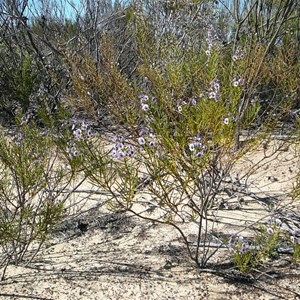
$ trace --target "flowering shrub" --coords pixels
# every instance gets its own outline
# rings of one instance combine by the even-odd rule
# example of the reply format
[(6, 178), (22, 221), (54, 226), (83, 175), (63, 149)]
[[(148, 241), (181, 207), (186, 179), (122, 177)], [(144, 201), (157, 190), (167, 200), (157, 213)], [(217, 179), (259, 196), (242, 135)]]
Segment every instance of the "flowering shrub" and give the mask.
[(278, 256), (277, 248), (279, 247), (280, 243), (280, 236), (282, 233), (282, 222), (280, 219), (276, 218), (270, 218), (268, 221), (268, 225), (266, 226), (261, 226), (259, 231), (256, 235), (256, 244), (258, 245), (259, 249), (258, 253), (256, 255), (256, 259), (263, 262), (265, 260)]
[(54, 138), (50, 131), (40, 132), (32, 124), (22, 123), (12, 137), (1, 133), (0, 138), (0, 248), (0, 266), (4, 268), (2, 279), (4, 278), (5, 271), (8, 264), (12, 263), (16, 265), (25, 260), (28, 262), (32, 259), (46, 240), (54, 226), (61, 220), (66, 213), (64, 203), (70, 194), (63, 194), (63, 190), (71, 183), (72, 175), (64, 163), (60, 158), (60, 166), (57, 166), (58, 158), (58, 149), (55, 145)]
[[(148, 14), (146, 6), (132, 5), (126, 14), (126, 34), (130, 33), (130, 43), (134, 43), (135, 65), (120, 67), (120, 59), (124, 54), (108, 33), (99, 47), (101, 54), (101, 68), (92, 67), (89, 59), (72, 54), (72, 68), (89, 80), (80, 80), (76, 74), (73, 79), (80, 89), (77, 93), (79, 98), (86, 99), (92, 86), (102, 108), (105, 104), (105, 110), (114, 123), (101, 138), (84, 139), (81, 128), (74, 127), (65, 148), (65, 153), (71, 165), (83, 170), (94, 184), (110, 193), (111, 197), (106, 203), (114, 210), (129, 211), (139, 217), (169, 225), (178, 230), (187, 247), (190, 256), (199, 267), (204, 267), (215, 252), (210, 246), (212, 242), (208, 231), (215, 225), (211, 209), (220, 209), (218, 199), (230, 178), (230, 172), (238, 159), (250, 149), (256, 137), (253, 131), (261, 127), (266, 130), (275, 126), (279, 116), (268, 106), (268, 112), (263, 110), (258, 87), (269, 80), (267, 73), (267, 48), (253, 40), (249, 44), (246, 36), (238, 43), (237, 38), (232, 44), (224, 42), (227, 37), (211, 14), (218, 9), (211, 3), (206, 3), (206, 9), (202, 10), (199, 3), (170, 6), (168, 10), (157, 2), (157, 8), (162, 10), (156, 14)], [(246, 270), (253, 256), (242, 257), (246, 253), (242, 242), (235, 250), (240, 254), (242, 269)], [(185, 228), (186, 223), (194, 223), (196, 239), (192, 242), (188, 238), (190, 233)], [(240, 137), (242, 130), (251, 130), (251, 139), (241, 146)], [(83, 61), (87, 63), (76, 66), (76, 61)]]
[(292, 259), (296, 264), (299, 260), (299, 250), (300, 240), (297, 231), (284, 228), (282, 220), (273, 217), (268, 219), (267, 225), (261, 225), (254, 237), (245, 238), (240, 234), (235, 234), (231, 235), (227, 243), (228, 250), (232, 254), (234, 263), (239, 270), (245, 273), (249, 272), (258, 266), (262, 266), (265, 262), (279, 257), (280, 252), (292, 252)]
[[(213, 250), (210, 232), (215, 226), (215, 211), (222, 209), (219, 201), (225, 190), (229, 194), (230, 173), (238, 159), (255, 144), (255, 132), (265, 133), (290, 119), (290, 108), (298, 108), (299, 76), (299, 64), (297, 42), (299, 28), (293, 20), (297, 20), (296, 1), (287, 0), (285, 6), (269, 1), (257, 6), (252, 0), (241, 7), (238, 0), (228, 5), (215, 1), (122, 1), (116, 5), (104, 5), (106, 9), (86, 10), (85, 18), (76, 11), (79, 22), (61, 22), (54, 17), (55, 30), (51, 30), (51, 16), (46, 23), (34, 20), (3, 28), (2, 63), (0, 70), (1, 107), (7, 116), (13, 116), (18, 109), (34, 114), (44, 126), (54, 126), (73, 113), (81, 114), (107, 127), (105, 136), (94, 136), (87, 122), (76, 121), (68, 128), (59, 128), (59, 139), (56, 146), (50, 130), (42, 134), (24, 123), (12, 140), (3, 134), (0, 139), (0, 242), (3, 256), (0, 267), (11, 262), (17, 264), (27, 257), (29, 247), (37, 241), (39, 249), (52, 228), (64, 216), (64, 203), (70, 192), (63, 198), (62, 191), (76, 174), (85, 175), (90, 181), (111, 194), (105, 201), (110, 209), (128, 211), (139, 217), (171, 226), (180, 233), (190, 256), (197, 266), (203, 268), (218, 249)], [(280, 223), (273, 221), (267, 226), (262, 226), (253, 242), (234, 234), (229, 241), (228, 247), (238, 268), (245, 272), (276, 254), (283, 235)], [(300, 258), (299, 238), (295, 232), (287, 236), (295, 262)], [(15, 24), (15, 15), (2, 10), (9, 24)], [(241, 131), (246, 131), (252, 138), (240, 144)], [(58, 157), (71, 167), (56, 167)], [(112, 14), (108, 17), (104, 12), (109, 6)], [(193, 233), (185, 224), (192, 224)], [(299, 184), (294, 196), (299, 195)], [(26, 6), (17, 15), (22, 16)], [(60, 33), (51, 37), (50, 32)], [(19, 46), (10, 43), (21, 42)]]
[[(114, 122), (111, 132), (99, 138), (83, 139), (82, 128), (72, 127), (72, 137), (66, 146), (66, 154), (71, 164), (77, 162), (93, 184), (112, 194), (107, 203), (114, 210), (128, 211), (141, 218), (169, 225), (178, 231), (187, 247), (188, 253), (198, 267), (204, 267), (217, 250), (210, 247), (211, 241), (209, 231), (214, 225), (213, 209), (219, 209), (218, 199), (229, 179), (232, 168), (238, 159), (252, 147), (251, 142), (235, 147), (238, 143), (241, 130), (246, 129), (255, 122), (260, 110), (260, 102), (251, 100), (254, 95), (255, 85), (251, 77), (257, 70), (256, 60), (250, 54), (252, 50), (246, 46), (224, 47), (212, 21), (206, 18), (204, 28), (207, 34), (201, 45), (190, 46), (188, 40), (181, 43), (169, 32), (151, 32), (151, 26), (140, 12), (130, 16), (132, 24), (132, 35), (136, 43), (140, 60), (135, 80), (129, 80), (118, 67), (116, 53), (111, 41), (104, 50), (102, 65), (103, 71), (92, 75), (88, 69), (89, 76), (97, 83), (97, 87), (105, 102)], [(190, 241), (186, 223), (194, 223), (195, 240)], [(247, 268), (250, 255), (242, 264)], [(179, 22), (181, 15), (177, 15), (175, 23)], [(265, 118), (265, 125), (270, 118)], [(201, 19), (197, 14), (197, 22)], [(251, 141), (256, 141), (253, 135)]]
[[(234, 152), (233, 149), (236, 126), (236, 104), (243, 91), (241, 79), (237, 87), (232, 85), (232, 80), (223, 79), (224, 74), (218, 74), (216, 67), (220, 61), (222, 55), (211, 47), (209, 59), (205, 62), (211, 74), (198, 79), (203, 81), (200, 88), (193, 85), (194, 93), (190, 95), (179, 90), (175, 94), (176, 78), (171, 79), (175, 67), (177, 75), (189, 68), (202, 68), (202, 66), (192, 66), (186, 61), (178, 65), (173, 61), (167, 63), (164, 76), (157, 78), (151, 78), (151, 72), (162, 72), (162, 70), (143, 67), (143, 76), (147, 76), (147, 82), (154, 87), (147, 94), (129, 85), (125, 86), (129, 91), (124, 93), (136, 95), (129, 106), (132, 114), (139, 117), (135, 119), (131, 118), (129, 123), (125, 106), (112, 107), (112, 113), (119, 118), (119, 128), (115, 127), (112, 136), (106, 141), (107, 136), (99, 139), (83, 139), (82, 130), (72, 128), (73, 140), (69, 142), (66, 154), (74, 160), (80, 157), (82, 168), (92, 182), (112, 194), (108, 204), (114, 210), (128, 211), (142, 218), (169, 225), (178, 230), (187, 247), (190, 256), (196, 263), (198, 267), (205, 267), (208, 261), (215, 252), (210, 247), (209, 229), (212, 224), (211, 208), (218, 206), (217, 197), (223, 190), (230, 171), (235, 162), (247, 148)], [(188, 241), (189, 232), (185, 228), (185, 223), (195, 223), (195, 233), (197, 237), (195, 241)], [(145, 202), (142, 195), (147, 195)]]
[(230, 236), (228, 243), (228, 247), (229, 251), (233, 256), (233, 261), (240, 271), (245, 273), (246, 272), (250, 270), (254, 265), (254, 261), (255, 261), (253, 252), (255, 252), (249, 246), (249, 241), (247, 241), (243, 236), (236, 234), (234, 234)]

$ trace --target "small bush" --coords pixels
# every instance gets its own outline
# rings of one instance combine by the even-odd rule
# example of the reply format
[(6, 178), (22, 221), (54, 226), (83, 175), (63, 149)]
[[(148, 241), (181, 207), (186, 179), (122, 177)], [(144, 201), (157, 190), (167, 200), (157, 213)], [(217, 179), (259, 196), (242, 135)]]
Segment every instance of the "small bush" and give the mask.
[[(42, 132), (36, 129), (34, 125), (23, 122), (16, 131), (13, 136), (8, 135), (2, 132), (0, 136), (0, 167), (1, 171), (0, 180), (0, 237), (1, 255), (0, 266), (6, 266), (11, 263), (16, 265), (23, 261), (30, 261), (35, 255), (46, 240), (54, 226), (65, 216), (66, 212), (64, 203), (67, 198), (66, 194), (62, 193), (65, 187), (69, 186), (72, 175), (64, 165), (62, 160), (59, 157), (59, 149), (55, 144), (54, 135), (49, 131)], [(2, 276), (4, 279), (5, 268)]]

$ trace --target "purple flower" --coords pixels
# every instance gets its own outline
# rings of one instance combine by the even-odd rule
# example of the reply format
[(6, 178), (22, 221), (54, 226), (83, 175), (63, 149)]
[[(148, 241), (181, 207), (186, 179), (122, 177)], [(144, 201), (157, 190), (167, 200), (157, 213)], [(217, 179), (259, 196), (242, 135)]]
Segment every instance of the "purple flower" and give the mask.
[(197, 102), (194, 98), (193, 100), (192, 98), (191, 103), (193, 106), (197, 105)]
[(133, 157), (135, 151), (133, 147), (131, 146), (129, 146), (127, 150), (127, 156), (129, 157)]
[(228, 125), (229, 123), (229, 118), (225, 118), (223, 122), (223, 124)]
[(217, 102), (220, 98), (220, 85), (218, 81), (219, 80), (214, 80), (212, 81), (211, 81), (210, 85), (210, 89), (208, 94), (208, 98), (211, 99), (215, 99)]
[(195, 146), (194, 143), (190, 143), (192, 144), (189, 144), (189, 150), (193, 152), (195, 150)]
[(148, 101), (149, 99), (150, 98), (146, 95), (141, 95), (140, 98), (140, 100), (142, 104)]
[(242, 78), (236, 79), (238, 78), (234, 78), (233, 81), (233, 86), (235, 87), (242, 86), (244, 84), (244, 80)]
[(213, 87), (217, 93), (220, 89), (220, 87), (219, 83), (215, 82), (213, 82)]
[(208, 95), (209, 99), (215, 99), (216, 97), (216, 93), (214, 92), (210, 92)]
[(126, 156), (124, 152), (120, 151), (115, 153), (115, 157), (119, 159), (124, 158)]
[(81, 125), (81, 129), (84, 131), (88, 129), (88, 125), (84, 120)]
[(233, 61), (237, 61), (238, 60), (238, 56), (237, 55), (233, 55), (232, 58)]
[(195, 157), (199, 158), (203, 156), (205, 154), (201, 151), (200, 151), (196, 153)]
[(148, 145), (150, 146), (148, 147), (152, 147), (156, 144), (155, 143), (154, 141), (150, 141)]
[(267, 230), (267, 232), (269, 235), (273, 235), (274, 233), (273, 229), (270, 227), (268, 227)]
[(20, 147), (24, 139), (23, 135), (21, 133), (17, 133), (13, 138), (14, 141), (17, 147)]
[(139, 137), (138, 140), (139, 145), (144, 145), (146, 142), (144, 138), (143, 137)]
[(117, 142), (115, 146), (116, 151), (117, 151), (124, 148), (124, 144), (120, 142)]
[(233, 82), (233, 86), (236, 87), (240, 86), (239, 85), (239, 81), (235, 80)]
[(93, 134), (90, 128), (87, 132), (87, 136), (88, 138), (92, 137)]
[(129, 157), (133, 157), (134, 153), (132, 152), (127, 152), (127, 156)]
[(73, 133), (76, 140), (77, 138), (78, 142), (80, 140), (82, 136), (82, 132), (81, 129), (77, 129), (73, 131)]
[(120, 135), (119, 134), (118, 139), (122, 144), (125, 140), (124, 136)]
[(242, 243), (241, 249), (240, 253), (241, 251), (241, 255), (242, 254), (246, 253), (247, 249), (247, 244), (246, 243)]
[(197, 136), (193, 137), (193, 139), (195, 142), (199, 142), (202, 141), (202, 137), (200, 136)]
[(142, 107), (143, 112), (144, 111), (148, 111), (149, 109), (149, 105), (147, 104), (143, 104)]
[(198, 141), (194, 143), (194, 146), (200, 148), (202, 145), (202, 143)]
[(233, 56), (232, 55), (232, 60), (235, 61), (244, 59), (243, 49), (241, 47), (237, 47), (237, 48)]

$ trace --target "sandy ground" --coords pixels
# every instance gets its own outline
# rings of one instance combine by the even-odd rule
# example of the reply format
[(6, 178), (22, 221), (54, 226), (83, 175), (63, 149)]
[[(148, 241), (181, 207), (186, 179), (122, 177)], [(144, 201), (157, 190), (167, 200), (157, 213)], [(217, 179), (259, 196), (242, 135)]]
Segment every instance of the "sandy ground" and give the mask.
[[(115, 214), (100, 206), (99, 196), (82, 202), (82, 214), (72, 217), (60, 224), (49, 241), (31, 263), (18, 266), (8, 266), (5, 280), (0, 283), (0, 299), (118, 299), (256, 299), (300, 299), (300, 267), (290, 263), (290, 256), (284, 255), (275, 261), (267, 262), (265, 270), (256, 273), (255, 279), (243, 276), (236, 271), (228, 259), (228, 249), (221, 249), (212, 260), (213, 269), (209, 272), (199, 272), (190, 260), (184, 245), (178, 233), (167, 226), (142, 220), (127, 214)], [(252, 188), (244, 196), (240, 195), (227, 203), (223, 210), (218, 211), (220, 222), (218, 230), (229, 233), (236, 231), (239, 226), (265, 217), (272, 210), (284, 207), (284, 211), (300, 215), (299, 202), (291, 203), (287, 194), (291, 189), (298, 167), (298, 159), (292, 147), (282, 149), (278, 155), (263, 161), (260, 168), (249, 177), (247, 183)], [(256, 165), (264, 155), (262, 150), (245, 157), (234, 171), (241, 177)], [(88, 224), (87, 231), (83, 232), (77, 228), (79, 219)], [(75, 195), (83, 199), (85, 195)]]

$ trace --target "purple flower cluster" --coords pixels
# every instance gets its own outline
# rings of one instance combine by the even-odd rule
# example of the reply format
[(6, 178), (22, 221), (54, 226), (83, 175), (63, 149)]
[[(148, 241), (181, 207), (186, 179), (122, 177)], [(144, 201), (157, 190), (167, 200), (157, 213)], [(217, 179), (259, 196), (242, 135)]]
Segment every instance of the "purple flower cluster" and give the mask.
[[(146, 112), (149, 111), (150, 107), (150, 100), (148, 95), (140, 95), (139, 97), (141, 105), (142, 111)], [(151, 100), (153, 104), (154, 102), (155, 104), (156, 100), (157, 99), (153, 98)]]
[(79, 150), (80, 148), (80, 142), (85, 141), (86, 141), (92, 137), (93, 135), (92, 131), (89, 127), (88, 123), (84, 121), (80, 122), (79, 122), (75, 120), (72, 126), (71, 127), (72, 134), (73, 136), (69, 142), (68, 142), (65, 150), (68, 155), (69, 159), (74, 159), (80, 155), (81, 151)]
[(192, 97), (191, 99), (190, 97), (190, 104), (193, 106), (197, 105), (197, 101), (196, 97)]
[(24, 141), (24, 137), (22, 133), (19, 132), (17, 133), (13, 136), (13, 141), (17, 147), (20, 147), (21, 146), (23, 141)]
[(272, 235), (276, 232), (281, 229), (282, 225), (282, 221), (278, 218), (273, 218), (273, 217), (268, 220), (268, 224), (266, 230), (266, 231), (268, 235)]
[[(25, 135), (21, 132), (17, 132), (13, 137), (12, 139), (15, 147), (16, 147), (26, 151), (24, 153), (22, 150), (22, 153), (27, 155), (28, 159), (34, 163), (34, 164), (38, 164), (42, 163), (45, 159), (46, 155), (46, 150), (41, 149), (41, 148), (36, 146), (36, 143), (31, 143), (32, 137), (30, 136), (28, 137), (25, 133)], [(44, 138), (43, 137), (45, 133), (38, 133), (40, 137)]]
[(236, 253), (241, 254), (245, 254), (249, 249), (249, 243), (241, 235), (237, 234), (232, 234), (229, 239), (228, 242), (228, 246), (229, 252), (236, 254)]
[(86, 138), (91, 138), (93, 134), (92, 133), (91, 129), (89, 127), (88, 122), (87, 124), (84, 120), (80, 125), (77, 125), (75, 122), (72, 126), (71, 129), (73, 133), (74, 139), (79, 142), (80, 141)]
[(244, 85), (244, 81), (243, 78), (239, 77), (241, 78), (236, 78), (236, 76), (233, 80), (233, 83), (232, 83), (234, 87), (243, 86)]
[(225, 125), (228, 125), (229, 123), (229, 118), (227, 117), (225, 118), (224, 119), (222, 123)]
[(280, 230), (282, 226), (282, 221), (278, 218), (270, 218), (268, 221), (268, 225), (266, 229), (267, 234), (269, 235), (273, 235), (276, 230)]
[(177, 102), (177, 111), (180, 113), (182, 113), (184, 105), (185, 106), (196, 106), (197, 104), (197, 97), (192, 97), (187, 100), (181, 100)]
[(139, 136), (137, 140), (138, 144), (143, 147), (148, 147), (152, 148), (153, 147), (156, 145), (156, 140), (155, 142), (156, 137), (154, 133), (153, 133), (149, 127), (142, 127), (140, 131), (139, 132)]
[(205, 52), (207, 56), (210, 56), (212, 51), (212, 50), (219, 40), (219, 38), (217, 34), (214, 31), (213, 27), (211, 27), (208, 31), (206, 40), (207, 44), (207, 50)]
[(36, 164), (40, 164), (45, 161), (46, 155), (46, 150), (41, 151), (36, 149), (31, 149), (31, 152), (30, 150), (29, 154), (33, 160), (33, 163)]
[(126, 141), (124, 137), (121, 134), (113, 139), (114, 144), (112, 148), (112, 153), (111, 151), (113, 157), (118, 159), (129, 158), (133, 158), (131, 157), (137, 158), (141, 155), (145, 154), (150, 150), (154, 152), (156, 157), (163, 158), (165, 157), (164, 149), (157, 141), (155, 134), (146, 127), (140, 130), (139, 135), (136, 139), (132, 138), (130, 140)]
[(235, 52), (232, 57), (233, 62), (234, 61), (243, 60), (244, 58), (244, 52), (242, 48), (241, 47), (237, 47)]
[(73, 159), (79, 156), (79, 152), (77, 148), (75, 143), (69, 142), (68, 141), (67, 146), (65, 150), (68, 155), (69, 159)]
[(220, 94), (221, 90), (219, 80), (212, 80), (210, 84), (210, 88), (208, 94), (208, 98), (210, 99), (214, 99), (215, 101), (219, 101), (220, 97)]
[(147, 103), (149, 99), (150, 98), (146, 95), (144, 95), (140, 97), (140, 100), (143, 112), (144, 111), (148, 111), (149, 109), (149, 104)]
[(202, 138), (200, 137), (193, 137), (193, 141), (189, 144), (189, 149), (192, 154), (193, 152), (194, 157), (199, 158), (203, 156), (207, 148), (202, 142)]
[(125, 139), (121, 134), (114, 139), (115, 144), (112, 149), (112, 153), (113, 157), (118, 158), (116, 159), (121, 159), (126, 157), (130, 158), (134, 156), (136, 151), (135, 150), (135, 149), (132, 144), (126, 143)]

